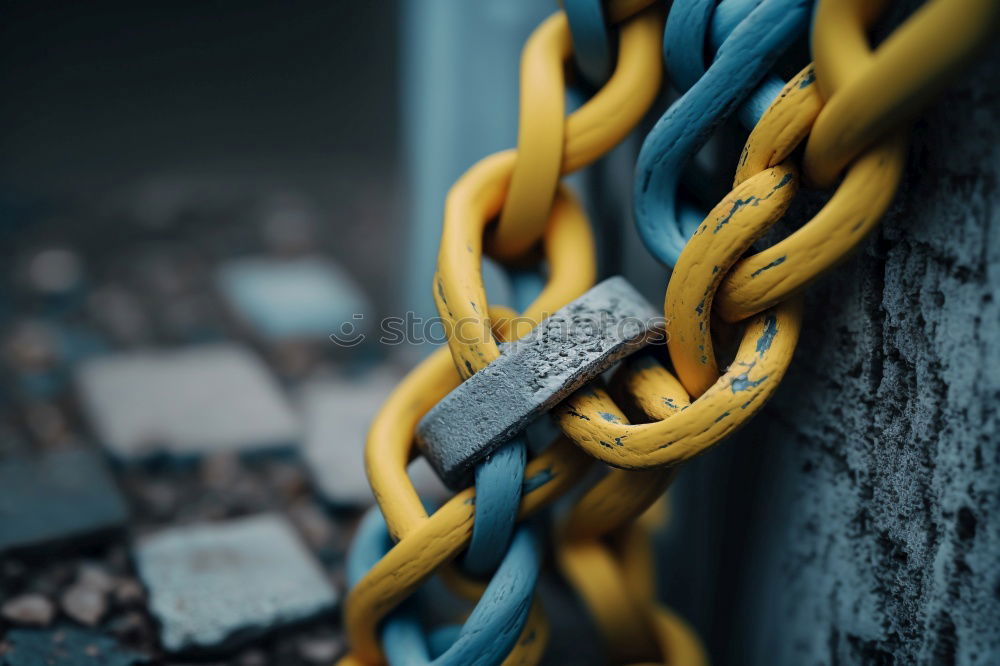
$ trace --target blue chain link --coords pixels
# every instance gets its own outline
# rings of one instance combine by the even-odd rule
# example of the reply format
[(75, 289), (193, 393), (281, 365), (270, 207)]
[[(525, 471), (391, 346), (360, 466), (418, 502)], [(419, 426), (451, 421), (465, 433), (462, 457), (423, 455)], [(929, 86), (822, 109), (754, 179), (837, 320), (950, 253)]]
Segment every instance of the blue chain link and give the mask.
[[(420, 621), (420, 591), (388, 616), (382, 625), (382, 641), (388, 661), (393, 666), (463, 666), (467, 664), (499, 664), (512, 649), (527, 619), (541, 565), (539, 542), (530, 527), (523, 525), (515, 531), (516, 519), (524, 484), (527, 442), (523, 435), (512, 440), (477, 466), (475, 474), (476, 499), (472, 538), (462, 563), (467, 572), (482, 577), (493, 573), (485, 592), (463, 626), (441, 626), (426, 636)], [(348, 583), (353, 587), (393, 546), (382, 513), (374, 507), (362, 520), (347, 560)], [(516, 307), (523, 309), (536, 297), (543, 284), (535, 272), (518, 271), (510, 273)]]
[[(513, 648), (527, 620), (541, 564), (541, 554), (538, 542), (530, 526), (523, 524), (517, 530), (499, 566), (482, 596), (462, 627), (446, 627), (432, 632), (431, 637), (425, 637), (419, 614), (419, 593), (394, 610), (383, 622), (380, 629), (383, 647), (388, 661), (392, 666), (464, 666), (468, 664), (500, 664)], [(360, 524), (346, 564), (349, 585), (354, 586), (394, 545), (381, 512), (375, 507), (368, 512)]]
[[(522, 435), (514, 438), (478, 465), (475, 471), (476, 503), (472, 537), (462, 564), (466, 571), (474, 576), (485, 577), (500, 564), (512, 536), (522, 492), (527, 444), (526, 438)], [(510, 277), (515, 306), (519, 312), (528, 306), (539, 293), (541, 284), (536, 272), (530, 271), (511, 271)]]
[[(728, 36), (763, 0), (723, 0), (712, 10), (713, 0), (694, 0), (675, 3), (669, 16), (664, 35), (664, 58), (670, 82), (680, 92), (686, 92), (706, 71), (703, 44), (710, 43), (713, 53), (717, 52)], [(745, 127), (752, 128), (782, 89), (784, 82), (772, 73), (743, 101), (737, 112), (738, 117)]]
[(502, 447), (477, 466), (475, 472), (476, 499), (472, 538), (463, 561), (463, 566), (468, 573), (478, 577), (485, 577), (500, 564), (514, 529), (522, 489), (526, 459), (526, 440), (522, 437), (516, 437)]
[[(746, 124), (753, 125), (782, 86), (778, 79), (770, 79), (755, 91), (759, 83), (780, 55), (808, 25), (811, 4), (810, 0), (725, 0), (715, 8), (712, 0), (675, 0), (668, 18), (665, 33), (665, 54), (668, 70), (676, 85), (686, 91), (660, 118), (644, 141), (636, 167), (634, 213), (641, 238), (653, 256), (666, 266), (673, 266), (690, 235), (705, 216), (697, 208), (678, 199), (678, 188), (685, 165), (704, 144), (713, 131), (747, 99), (740, 117)], [(714, 45), (722, 42), (711, 65), (706, 69), (703, 60), (703, 45), (709, 40)]]

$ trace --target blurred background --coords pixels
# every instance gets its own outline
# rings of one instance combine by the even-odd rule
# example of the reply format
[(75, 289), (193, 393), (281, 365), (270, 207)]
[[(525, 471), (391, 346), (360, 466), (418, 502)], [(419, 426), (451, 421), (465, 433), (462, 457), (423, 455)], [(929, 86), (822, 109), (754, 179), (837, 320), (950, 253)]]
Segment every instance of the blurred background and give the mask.
[(9, 3), (4, 7), (2, 78), (8, 94), (2, 108), (2, 172), (5, 234), (17, 233), (16, 246), (68, 244), (102, 253), (86, 260), (87, 278), (98, 281), (130, 257), (122, 256), (123, 244), (167, 242), (198, 253), (211, 237), (213, 250), (234, 255), (265, 251), (320, 249), (352, 272), (380, 304), (398, 278), (390, 273), (383, 240), (399, 236), (403, 149), (400, 116), (399, 8), (391, 1), (364, 3), (301, 2), (294, 10), (271, 3), (181, 3), (67, 2)]
[[(204, 662), (251, 664), (329, 663), (343, 651), (338, 605), (343, 592), (343, 558), (358, 511), (371, 502), (360, 455), (368, 420), (407, 362), (367, 344), (348, 353), (326, 337), (357, 312), (371, 320), (402, 307), (406, 266), (405, 151), (401, 132), (401, 8), (394, 2), (224, 3), (226, 2), (5, 2), (0, 29), (0, 203), (3, 410), (0, 419), (0, 663), (95, 663)], [(236, 606), (228, 618), (191, 617), (202, 633), (170, 630), (184, 622), (150, 600), (157, 581), (189, 572), (187, 588), (208, 589), (221, 603)], [(285, 599), (266, 613), (254, 597), (233, 598), (233, 590), (272, 577)], [(217, 543), (199, 541), (195, 526), (208, 522), (221, 526)], [(191, 567), (214, 553), (222, 564), (198, 576)], [(289, 542), (273, 555), (253, 544), (262, 531), (267, 542)], [(239, 559), (247, 549), (260, 553), (257, 563)], [(154, 553), (174, 552), (158, 570)], [(313, 476), (312, 468), (333, 470), (333, 478)], [(168, 659), (167, 648), (186, 655)]]

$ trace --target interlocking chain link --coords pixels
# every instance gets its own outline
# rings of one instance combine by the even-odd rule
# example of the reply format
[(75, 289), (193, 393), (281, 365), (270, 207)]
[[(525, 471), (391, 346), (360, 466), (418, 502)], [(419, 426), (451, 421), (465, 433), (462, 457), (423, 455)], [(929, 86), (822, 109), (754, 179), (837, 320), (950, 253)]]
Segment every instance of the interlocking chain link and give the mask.
[[(671, 335), (668, 345), (675, 375), (649, 355), (626, 360), (607, 388), (595, 383), (577, 392), (553, 412), (564, 435), (527, 463), (519, 520), (536, 513), (578, 484), (596, 459), (615, 467), (583, 494), (559, 530), (556, 548), (560, 567), (594, 615), (615, 661), (703, 664), (704, 652), (684, 622), (654, 602), (651, 557), (643, 523), (683, 461), (709, 448), (746, 422), (774, 392), (790, 362), (803, 316), (796, 292), (841, 260), (879, 221), (900, 179), (906, 143), (901, 124), (995, 27), (999, 4), (988, 0), (933, 0), (873, 51), (863, 36), (878, 7), (861, 0), (822, 0), (813, 30), (814, 64), (788, 83), (752, 132), (738, 166), (734, 190), (708, 214), (680, 255), (663, 303)], [(394, 545), (355, 582), (347, 601), (344, 620), (352, 651), (342, 664), (376, 664), (384, 659), (377, 632), (379, 621), (464, 550), (472, 535), (475, 489), (464, 489), (429, 516), (406, 474), (416, 423), (459, 382), (498, 358), (498, 341), (522, 337), (541, 317), (580, 295), (595, 281), (594, 242), (582, 209), (558, 177), (592, 162), (623, 138), (643, 116), (659, 90), (661, 13), (640, 0), (623, 0), (606, 5), (608, 21), (621, 23), (617, 65), (609, 81), (578, 111), (563, 118), (563, 65), (570, 55), (569, 25), (561, 12), (544, 22), (526, 47), (522, 64), (521, 130), (517, 150), (492, 155), (472, 167), (449, 192), (434, 292), (441, 315), (455, 327), (448, 344), (412, 371), (384, 404), (369, 433), (365, 456), (369, 479)], [(484, 246), (494, 258), (531, 265), (543, 257), (549, 271), (544, 289), (514, 323), (509, 311), (489, 307), (480, 271)], [(766, 250), (742, 257), (754, 241), (785, 213), (799, 183), (793, 152), (808, 136), (804, 166), (810, 181), (829, 186), (845, 167), (848, 171), (823, 210), (794, 233)], [(746, 322), (735, 360), (721, 369), (713, 353), (709, 314), (713, 309), (729, 322)], [(538, 663), (547, 629), (537, 602), (505, 663)], [(455, 588), (474, 596), (483, 589), (452, 570), (447, 576)], [(621, 404), (644, 422), (632, 424), (610, 394), (620, 395)]]

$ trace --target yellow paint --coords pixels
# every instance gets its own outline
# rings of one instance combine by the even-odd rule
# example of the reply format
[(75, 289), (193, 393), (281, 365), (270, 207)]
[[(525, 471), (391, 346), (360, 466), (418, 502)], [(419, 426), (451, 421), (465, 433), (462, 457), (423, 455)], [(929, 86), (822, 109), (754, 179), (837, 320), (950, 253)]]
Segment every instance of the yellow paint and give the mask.
[(897, 130), (885, 138), (880, 140), (850, 166), (843, 181), (827, 203), (812, 219), (781, 241), (737, 263), (725, 278), (716, 300), (715, 309), (728, 322), (740, 321), (788, 298), (846, 258), (876, 226), (893, 198), (901, 177), (906, 151), (906, 130)]
[(728, 270), (765, 231), (781, 218), (792, 201), (797, 190), (797, 178), (793, 168), (783, 163), (760, 172), (741, 183), (711, 211), (689, 240), (679, 258), (668, 286), (664, 307), (666, 320), (670, 322), (668, 348), (675, 372), (691, 396), (700, 396), (718, 380), (720, 375), (716, 361), (710, 326), (712, 309), (715, 293)]
[(830, 187), (844, 168), (858, 155), (881, 137), (891, 134), (893, 128), (906, 124), (923, 106), (995, 33), (1000, 15), (1000, 4), (995, 0), (931, 0), (922, 6), (873, 51), (869, 48), (864, 29), (872, 13), (870, 0), (823, 0), (818, 6), (812, 40), (812, 50), (822, 91), (827, 100), (815, 123), (806, 147), (804, 162), (805, 174), (820, 187)]

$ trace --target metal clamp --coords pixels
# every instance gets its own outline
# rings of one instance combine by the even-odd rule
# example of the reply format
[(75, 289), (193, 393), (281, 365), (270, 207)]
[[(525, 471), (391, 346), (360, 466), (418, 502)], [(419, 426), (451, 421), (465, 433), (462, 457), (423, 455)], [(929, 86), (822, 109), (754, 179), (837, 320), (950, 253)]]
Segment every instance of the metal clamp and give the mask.
[(614, 277), (602, 282), (543, 321), (524, 338), (501, 346), (501, 356), (461, 384), (426, 414), (417, 427), (417, 443), (443, 481), (453, 489), (467, 484), (475, 465), (549, 409), (622, 358), (644, 346), (662, 333), (664, 318), (624, 278)]

